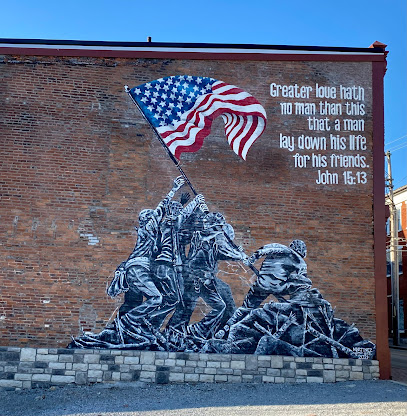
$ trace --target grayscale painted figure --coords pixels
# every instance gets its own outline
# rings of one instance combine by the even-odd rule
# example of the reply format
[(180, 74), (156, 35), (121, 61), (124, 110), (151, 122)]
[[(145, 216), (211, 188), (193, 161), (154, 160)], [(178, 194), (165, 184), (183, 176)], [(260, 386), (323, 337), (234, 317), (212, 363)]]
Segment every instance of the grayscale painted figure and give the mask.
[[(125, 302), (120, 309), (115, 321), (99, 334), (92, 337), (95, 341), (106, 342), (110, 344), (124, 344), (132, 342), (136, 339), (140, 339), (140, 326), (143, 318), (150, 316), (162, 303), (163, 297), (152, 278), (150, 263), (153, 254), (157, 249), (156, 245), (159, 228), (164, 218), (167, 208), (175, 194), (186, 182), (181, 176), (175, 179), (171, 190), (155, 209), (143, 209), (139, 215), (139, 223), (137, 241), (134, 248), (127, 261), (121, 263), (115, 271), (115, 275), (107, 290), (108, 296), (115, 297), (121, 293), (125, 292)], [(142, 303), (143, 295), (146, 300)]]
[(196, 304), (197, 299), (201, 297), (212, 309), (201, 321), (188, 326), (186, 329), (187, 334), (195, 336), (201, 339), (206, 339), (214, 334), (220, 324), (226, 309), (226, 304), (217, 287), (217, 281), (216, 276), (218, 269), (217, 264), (219, 260), (243, 260), (247, 257), (241, 248), (232, 243), (232, 239), (234, 236), (233, 228), (226, 222), (222, 214), (216, 213), (208, 213), (203, 219), (203, 230), (194, 232), (192, 239), (187, 261), (189, 289), (185, 296), (187, 301), (180, 313), (182, 321), (176, 316), (169, 322), (169, 326), (176, 326), (188, 324), (191, 315)]
[(197, 210), (202, 209), (207, 209), (203, 195), (198, 194), (184, 209), (180, 202), (172, 201), (168, 205), (166, 215), (159, 226), (159, 232), (158, 251), (154, 261), (154, 273), (157, 284), (160, 288), (163, 299), (161, 306), (152, 315), (154, 318), (154, 326), (160, 327), (168, 314), (174, 309), (179, 302), (182, 302), (182, 298), (184, 290), (183, 267), (181, 252), (180, 238), (179, 234), (184, 225)]
[(138, 239), (135, 248), (124, 265), (125, 275), (125, 279), (128, 285), (129, 291), (137, 292), (141, 292), (146, 299), (143, 303), (135, 307), (122, 316), (119, 316), (116, 321), (120, 333), (125, 332), (130, 336), (134, 335), (134, 327), (140, 324), (140, 318), (147, 317), (153, 313), (161, 304), (163, 299), (162, 295), (153, 280), (151, 274), (150, 260), (155, 250), (157, 250), (156, 243), (159, 228), (164, 218), (169, 206), (173, 203), (172, 199), (177, 191), (184, 185), (185, 181), (181, 176), (174, 180), (174, 186), (164, 199), (160, 203), (155, 210), (147, 209), (141, 211), (139, 217)]
[(234, 314), (228, 321), (223, 330), (219, 331), (216, 335), (217, 338), (223, 338), (229, 330), (231, 326), (240, 320), (252, 310), (259, 307), (264, 300), (273, 295), (281, 302), (286, 302), (284, 296), (288, 295), (291, 296), (295, 292), (312, 286), (312, 282), (307, 276), (307, 265), (304, 259), (307, 253), (307, 249), (305, 243), (301, 240), (293, 240), (288, 247), (282, 244), (274, 243), (266, 245), (257, 250), (253, 255), (244, 261), (248, 265), (253, 265), (257, 259), (265, 256), (256, 280), (250, 289), (243, 302), (242, 306), (236, 310)]

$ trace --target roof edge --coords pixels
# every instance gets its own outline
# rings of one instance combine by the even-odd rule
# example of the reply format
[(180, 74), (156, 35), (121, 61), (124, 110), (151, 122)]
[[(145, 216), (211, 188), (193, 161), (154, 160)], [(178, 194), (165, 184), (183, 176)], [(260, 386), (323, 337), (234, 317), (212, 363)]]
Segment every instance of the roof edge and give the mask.
[(244, 49), (249, 52), (254, 49), (259, 50), (293, 51), (332, 52), (339, 52), (348, 53), (352, 52), (372, 54), (372, 53), (383, 54), (385, 50), (382, 45), (376, 42), (367, 48), (351, 47), (310, 46), (290, 45), (275, 45), (253, 44), (237, 44), (215, 43), (183, 43), (161, 42), (132, 42), (110, 41), (67, 40), (43, 39), (27, 39), (5, 38), (0, 38), (0, 43), (4, 45), (17, 46), (23, 44), (25, 48), (28, 45), (41, 45), (53, 47), (64, 46), (68, 46), (74, 50), (75, 46), (98, 47), (108, 48), (109, 47), (132, 48), (136, 47), (141, 48), (153, 48), (208, 49)]
[(393, 192), (394, 195), (397, 195), (402, 194), (402, 193), (407, 191), (407, 185), (404, 185), (400, 187), (395, 189)]

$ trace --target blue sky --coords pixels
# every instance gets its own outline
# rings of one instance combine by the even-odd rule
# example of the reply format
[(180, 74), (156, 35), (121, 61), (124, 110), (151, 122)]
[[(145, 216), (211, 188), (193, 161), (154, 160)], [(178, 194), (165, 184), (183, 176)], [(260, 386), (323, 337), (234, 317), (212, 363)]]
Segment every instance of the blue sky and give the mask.
[(0, 37), (11, 38), (28, 38), (119, 41), (144, 41), (151, 35), (153, 41), (174, 42), (252, 43), (263, 44), (367, 47), (377, 40), (388, 45), (388, 69), (385, 79), (385, 132), (386, 150), (392, 151), (392, 164), (395, 188), (407, 184), (407, 101), (406, 0), (389, 0), (385, 2), (376, 0), (342, 0), (338, 2), (303, 0), (280, 1), (268, 0), (208, 0), (204, 2), (191, 2), (175, 0), (158, 1), (120, 0), (113, 1), (101, 0), (89, 0), (61, 2), (42, 0), (16, 0), (3, 2), (1, 9), (2, 24), (0, 30)]

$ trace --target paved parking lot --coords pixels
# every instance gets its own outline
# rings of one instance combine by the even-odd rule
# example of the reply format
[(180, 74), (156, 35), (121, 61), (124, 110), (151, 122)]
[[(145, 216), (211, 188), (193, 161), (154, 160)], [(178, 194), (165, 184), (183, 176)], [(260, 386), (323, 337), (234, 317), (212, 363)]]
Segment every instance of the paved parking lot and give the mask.
[(406, 415), (407, 403), (407, 386), (390, 381), (362, 381), (328, 384), (307, 383), (299, 384), (205, 384), (153, 385), (134, 383), (57, 388), (46, 390), (32, 390), (12, 392), (0, 392), (0, 416), (208, 416), (262, 416), (271, 415), (275, 416), (292, 415), (310, 416), (323, 415), (347, 416), (370, 415), (391, 416)]

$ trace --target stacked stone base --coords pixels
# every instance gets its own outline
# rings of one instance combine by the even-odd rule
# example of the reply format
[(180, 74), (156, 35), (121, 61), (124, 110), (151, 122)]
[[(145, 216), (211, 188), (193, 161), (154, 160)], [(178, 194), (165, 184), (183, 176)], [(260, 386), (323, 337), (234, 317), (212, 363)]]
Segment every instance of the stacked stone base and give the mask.
[(46, 388), (71, 384), (82, 385), (97, 383), (127, 382), (136, 381), (161, 384), (172, 383), (220, 383), (224, 382), (243, 383), (282, 383), (291, 382), (295, 383), (314, 382), (318, 383), (357, 380), (370, 380), (379, 378), (379, 362), (374, 360), (319, 358), (310, 358), (281, 356), (181, 353), (122, 350), (57, 349), (0, 347), (0, 389), (16, 390), (14, 389)]

